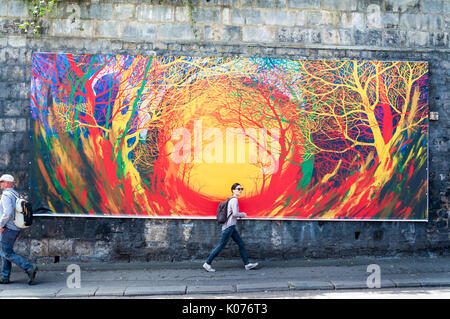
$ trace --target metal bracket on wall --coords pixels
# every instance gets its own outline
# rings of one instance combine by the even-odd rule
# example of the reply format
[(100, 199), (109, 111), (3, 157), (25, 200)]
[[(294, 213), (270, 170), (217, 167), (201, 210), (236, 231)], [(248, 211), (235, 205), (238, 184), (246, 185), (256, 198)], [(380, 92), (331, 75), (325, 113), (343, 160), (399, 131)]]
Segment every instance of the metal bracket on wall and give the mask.
[(439, 118), (439, 113), (437, 112), (430, 112), (429, 115), (429, 119), (433, 121), (437, 121)]

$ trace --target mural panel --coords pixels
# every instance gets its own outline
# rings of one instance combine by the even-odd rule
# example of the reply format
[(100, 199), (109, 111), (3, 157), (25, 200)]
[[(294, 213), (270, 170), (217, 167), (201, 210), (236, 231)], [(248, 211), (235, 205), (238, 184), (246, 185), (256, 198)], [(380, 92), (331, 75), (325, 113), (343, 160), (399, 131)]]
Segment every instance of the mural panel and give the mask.
[(231, 195), (230, 186), (237, 181), (245, 188), (239, 207), (251, 218), (272, 219), (381, 220), (427, 220), (427, 185), (428, 65), (424, 62), (267, 59), (263, 58), (159, 57), (116, 55), (86, 55), (35, 53), (32, 58), (31, 109), (31, 188), (33, 200), (51, 208), (54, 214), (75, 215), (180, 218), (213, 218), (219, 202)]

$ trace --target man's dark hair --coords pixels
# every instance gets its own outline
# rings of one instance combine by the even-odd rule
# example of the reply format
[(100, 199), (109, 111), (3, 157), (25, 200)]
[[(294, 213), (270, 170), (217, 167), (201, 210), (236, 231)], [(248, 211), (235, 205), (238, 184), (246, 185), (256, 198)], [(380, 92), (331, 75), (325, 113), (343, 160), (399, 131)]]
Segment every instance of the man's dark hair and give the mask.
[(238, 183), (234, 183), (231, 188), (231, 191), (235, 190), (239, 185), (240, 187), (240, 184)]

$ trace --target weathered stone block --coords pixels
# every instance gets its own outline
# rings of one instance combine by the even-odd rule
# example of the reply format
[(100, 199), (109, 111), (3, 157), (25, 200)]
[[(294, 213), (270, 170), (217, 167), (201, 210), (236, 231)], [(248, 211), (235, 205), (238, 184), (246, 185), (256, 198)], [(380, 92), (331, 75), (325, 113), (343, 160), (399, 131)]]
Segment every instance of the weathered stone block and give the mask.
[(128, 20), (134, 18), (135, 16), (136, 7), (132, 4), (118, 4), (114, 6), (114, 18), (118, 20)]
[(24, 17), (28, 16), (28, 11), (27, 7), (26, 2), (22, 1), (9, 1), (8, 4), (8, 16), (15, 17)]
[(290, 11), (275, 9), (273, 10), (266, 10), (264, 13), (264, 23), (268, 25), (292, 26), (296, 25), (297, 15), (295, 11)]
[(339, 27), (340, 23), (340, 17), (338, 13), (334, 12), (319, 10), (315, 10), (309, 12), (305, 14), (306, 19), (306, 23), (309, 27), (314, 28), (326, 26), (331, 27)]
[(19, 238), (15, 243), (14, 247), (14, 251), (18, 254), (22, 256), (29, 256), (30, 254), (30, 247), (29, 240), (22, 240)]
[(221, 23), (226, 25), (231, 24), (230, 9), (228, 8), (223, 8), (221, 14)]
[(423, 12), (430, 13), (446, 13), (449, 8), (447, 1), (439, 0), (428, 0), (422, 2), (422, 6)]
[(0, 147), (1, 147), (3, 151), (9, 152), (14, 146), (15, 141), (16, 143), (15, 134), (7, 132), (8, 133), (3, 133), (0, 137)]
[(384, 13), (380, 15), (380, 19), (381, 25), (383, 28), (389, 28), (387, 29), (397, 28), (399, 24), (399, 15), (396, 13)]
[(154, 39), (155, 37), (155, 24), (145, 23), (133, 22), (129, 22), (124, 25), (124, 28), (123, 35), (128, 38), (133, 39), (143, 39), (147, 40)]
[(156, 29), (156, 38), (160, 40), (164, 39), (171, 40), (194, 40), (194, 34), (189, 24), (164, 24), (162, 25), (158, 25)]
[(449, 43), (449, 34), (444, 32), (430, 32), (429, 35), (429, 46), (433, 47), (448, 47)]
[(252, 7), (253, 5), (252, 0), (237, 0), (240, 2), (240, 6), (243, 7)]
[(192, 16), (195, 21), (199, 23), (216, 23), (220, 22), (220, 10), (217, 8), (195, 8), (192, 12)]
[(385, 10), (387, 11), (400, 12), (418, 12), (420, 9), (420, 1), (418, 0), (400, 0), (402, 1), (396, 0), (386, 0), (385, 6)]
[(324, 9), (341, 10), (356, 10), (357, 8), (357, 0), (324, 0), (323, 3), (323, 7)]
[(322, 18), (321, 25), (332, 27), (336, 28), (340, 26), (340, 16), (338, 13), (329, 11), (323, 11), (322, 14)]
[(9, 96), (14, 99), (25, 99), (29, 97), (30, 91), (30, 86), (26, 83), (22, 82), (16, 83), (17, 82), (12, 82), (9, 86), (11, 90), (10, 94)]
[(184, 7), (176, 7), (175, 10), (175, 21), (178, 22), (190, 22), (189, 14), (189, 10), (187, 7), (183, 6)]
[(20, 66), (16, 65), (9, 68), (7, 74), (10, 81), (25, 81), (29, 79), (25, 77), (27, 73), (26, 70), (29, 68), (25, 69), (24, 66)]
[(286, 4), (287, 0), (255, 0), (255, 5), (256, 7), (267, 8), (286, 8)]
[(170, 22), (174, 20), (174, 6), (168, 6), (146, 5), (139, 5), (136, 9), (136, 18), (140, 21), (164, 22)]
[(11, 96), (10, 95), (8, 90), (9, 86), (7, 82), (0, 82), (0, 99), (7, 99)]
[(18, 118), (16, 124), (16, 131), (19, 132), (26, 132), (28, 131), (27, 120), (28, 119), (22, 118)]
[(205, 26), (204, 31), (205, 40), (210, 41), (239, 41), (240, 37), (241, 27), (237, 26), (219, 26), (216, 25), (212, 26)]
[(239, 4), (239, 0), (198, 0), (201, 5), (204, 6), (219, 6), (228, 7)]
[(26, 131), (26, 120), (24, 119), (10, 118), (6, 118), (4, 119), (0, 119), (0, 131), (7, 132), (11, 132), (22, 131), (22, 132)]
[(62, 36), (87, 37), (91, 36), (94, 32), (95, 20), (80, 20), (60, 19), (56, 19), (51, 21), (51, 28), (48, 35), (55, 36)]
[[(340, 40), (340, 45), (346, 45), (346, 46), (350, 45), (354, 45), (354, 43), (353, 34), (351, 30), (339, 30)], [(345, 57), (345, 52), (340, 52), (339, 58), (341, 58)]]
[(102, 37), (117, 38), (122, 36), (124, 25), (122, 22), (112, 21), (98, 21), (95, 26), (96, 33), (97, 35)]
[(340, 21), (341, 23), (341, 27), (345, 28), (362, 29), (366, 27), (365, 19), (364, 14), (363, 14), (359, 12), (342, 12)]
[(74, 254), (77, 256), (90, 256), (94, 255), (94, 242), (88, 241), (83, 241), (79, 240), (74, 242)]
[(401, 29), (410, 30), (416, 30), (421, 28), (421, 22), (420, 15), (414, 14), (401, 14), (399, 20), (399, 26)]
[(73, 245), (74, 239), (70, 238), (64, 239), (55, 239), (52, 238), (48, 239), (48, 255), (53, 256), (59, 256), (68, 257), (73, 255)]
[(296, 11), (296, 26), (305, 26), (307, 22), (307, 18), (306, 18), (308, 13), (300, 10), (301, 11)]
[(31, 239), (30, 250), (30, 254), (33, 256), (48, 256), (49, 252), (48, 245), (49, 247), (48, 239), (44, 239), (40, 240), (33, 239), (32, 241)]
[(379, 5), (374, 4), (370, 4), (367, 8), (366, 13), (366, 19), (367, 27), (377, 29), (382, 27), (381, 20), (381, 9)]
[(309, 30), (307, 30), (300, 28), (280, 28), (278, 32), (278, 41), (282, 43), (289, 43), (289, 42), (293, 43), (306, 44), (310, 42), (309, 35)]
[(0, 4), (0, 16), (2, 17), (7, 16), (7, 14), (8, 2), (6, 1), (1, 1)]
[(103, 241), (97, 241), (95, 242), (94, 251), (94, 255), (100, 258), (111, 257), (111, 246), (109, 242)]
[(319, 25), (321, 23), (322, 19), (322, 11), (316, 10), (314, 11), (310, 11), (306, 16), (306, 25), (308, 25), (310, 27), (315, 27)]
[(383, 32), (383, 45), (388, 47), (392, 47), (405, 46), (407, 41), (406, 37), (407, 33), (406, 31), (396, 31), (392, 30), (392, 31), (387, 30)]
[(382, 42), (382, 32), (377, 30), (368, 30), (366, 31), (354, 30), (353, 34), (356, 46), (357, 45), (379, 46), (380, 46)]
[(338, 30), (324, 30), (322, 31), (321, 32), (322, 36), (321, 34), (322, 43), (327, 44), (332, 44), (336, 45), (340, 44), (340, 35)]
[(168, 247), (168, 224), (164, 223), (156, 224), (152, 221), (145, 222), (144, 236), (147, 247), (151, 248), (156, 247)]
[(8, 39), (8, 45), (12, 47), (16, 47), (20, 48), (21, 47), (25, 47), (26, 45), (26, 38), (23, 36), (9, 36)]
[(269, 43), (274, 42), (276, 37), (275, 30), (274, 28), (270, 27), (260, 27), (248, 26), (244, 26), (242, 30), (243, 35), (243, 39), (241, 39), (245, 42), (254, 42)]
[(97, 4), (92, 3), (89, 7), (89, 16), (92, 20), (93, 19), (107, 20), (112, 18), (112, 13), (113, 7), (112, 9), (112, 4), (105, 3), (101, 3)]
[(432, 14), (422, 14), (424, 15), (419, 15), (420, 21), (420, 29), (423, 31), (429, 31), (427, 32), (434, 31), (444, 31), (445, 29), (448, 31), (445, 26), (445, 23), (442, 17), (443, 16)]
[(320, 8), (321, 4), (321, 1), (319, 0), (289, 0), (288, 3), (288, 7), (290, 8), (307, 9), (316, 8)]
[(231, 12), (231, 22), (234, 24), (261, 24), (263, 20), (262, 19), (262, 11), (259, 9), (232, 9)]

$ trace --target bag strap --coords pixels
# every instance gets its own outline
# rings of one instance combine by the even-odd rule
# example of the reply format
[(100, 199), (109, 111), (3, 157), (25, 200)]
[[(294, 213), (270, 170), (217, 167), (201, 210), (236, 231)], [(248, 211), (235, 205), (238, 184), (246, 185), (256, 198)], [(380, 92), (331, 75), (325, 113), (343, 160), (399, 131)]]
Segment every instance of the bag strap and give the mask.
[[(17, 192), (16, 191), (12, 191), (6, 190), (7, 191), (3, 192), (3, 195), (9, 194), (13, 195), (16, 199), (16, 203), (14, 205), (18, 204), (17, 203), (17, 200), (20, 198)], [(14, 212), (15, 214), (15, 210), (14, 208)], [(15, 194), (16, 192), (17, 194), (17, 195)]]
[[(2, 193), (5, 194), (7, 194), (5, 193), (12, 194), (17, 200), (20, 196), (17, 192), (18, 191), (13, 190), (6, 190)], [(17, 193), (17, 195), (15, 194)]]
[[(16, 199), (16, 202), (18, 199), (22, 199), (24, 198), (20, 197), (20, 193), (19, 195), (14, 189), (14, 192), (10, 191), (5, 191), (12, 194)], [(40, 211), (51, 211), (51, 209), (44, 207), (39, 207), (41, 208), (33, 209), (33, 212)], [(14, 194), (17, 193), (18, 195)]]
[(228, 198), (227, 203), (227, 218), (225, 223), (229, 221), (227, 220), (231, 217), (232, 213), (228, 215), (228, 205), (229, 201), (235, 196), (232, 196)]
[[(15, 192), (9, 190), (5, 190), (7, 191), (3, 192), (2, 196), (8, 194), (12, 194), (16, 199), (16, 203), (19, 198), (15, 193), (17, 192), (13, 191)], [(15, 225), (16, 210), (15, 208), (17, 207), (14, 207), (13, 214), (10, 218), (10, 219), (14, 224)], [(17, 225), (16, 226), (17, 228)]]

